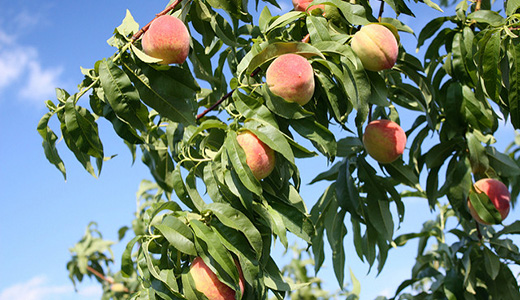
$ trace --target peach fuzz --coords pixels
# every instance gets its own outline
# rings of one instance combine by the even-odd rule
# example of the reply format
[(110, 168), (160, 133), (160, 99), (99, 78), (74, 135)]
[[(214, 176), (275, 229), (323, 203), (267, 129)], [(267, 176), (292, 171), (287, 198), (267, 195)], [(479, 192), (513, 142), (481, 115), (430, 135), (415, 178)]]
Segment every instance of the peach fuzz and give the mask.
[(273, 150), (259, 139), (256, 135), (249, 131), (244, 131), (237, 136), (237, 141), (244, 151), (246, 156), (246, 162), (256, 179), (260, 180), (270, 175), (273, 170), (275, 166), (275, 154)]
[[(220, 281), (216, 275), (205, 263), (201, 257), (196, 257), (193, 261), (190, 267), (190, 273), (194, 281), (196, 289), (204, 294), (209, 300), (235, 300), (235, 291), (225, 284)], [(244, 280), (241, 268), (236, 263), (240, 277), (239, 284), (242, 295), (244, 292)]]
[(405, 132), (397, 123), (390, 120), (386, 120), (376, 120), (369, 123), (365, 129), (363, 136), (363, 143), (367, 152), (372, 158), (381, 163), (390, 163), (394, 161), (403, 154), (407, 139)]
[(364, 26), (357, 32), (354, 35), (351, 42), (351, 47), (361, 61), (365, 69), (372, 71), (379, 71), (392, 68), (396, 62), (398, 54), (398, 43), (393, 33), (389, 29), (382, 25), (376, 24), (371, 24)]
[[(309, 6), (309, 4), (314, 0), (292, 0), (293, 6), (294, 6), (294, 10), (299, 11), (306, 11)], [(309, 11), (311, 11), (318, 8), (323, 10), (324, 12), (325, 8), (325, 5), (323, 4), (318, 4), (320, 5), (315, 5), (310, 8)]]
[[(476, 191), (485, 193), (489, 198), (497, 210), (500, 212), (501, 218), (503, 220), (508, 216), (510, 209), (510, 200), (511, 196), (509, 191), (507, 187), (501, 181), (494, 179), (489, 178), (485, 178), (477, 181), (474, 185)], [(486, 225), (491, 225), (479, 217), (476, 211), (471, 204), (470, 200), (468, 198), (468, 206), (470, 213), (475, 220), (479, 223)]]
[(179, 19), (170, 15), (163, 15), (154, 20), (143, 36), (142, 43), (143, 51), (148, 55), (155, 58), (162, 59), (161, 64), (183, 64), (189, 54), (190, 44), (190, 34), (185, 24)]
[(289, 102), (293, 102), (304, 105), (310, 101), (314, 93), (315, 86), (313, 69), (310, 63), (302, 56), (290, 53), (291, 54), (284, 54), (275, 59), (269, 66), (266, 72), (266, 82), (271, 92)]

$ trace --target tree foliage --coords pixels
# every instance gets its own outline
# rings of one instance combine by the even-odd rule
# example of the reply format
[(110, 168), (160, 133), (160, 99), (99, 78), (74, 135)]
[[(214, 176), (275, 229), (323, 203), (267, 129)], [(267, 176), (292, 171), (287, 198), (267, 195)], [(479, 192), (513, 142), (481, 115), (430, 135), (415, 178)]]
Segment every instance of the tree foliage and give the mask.
[[(91, 69), (82, 69), (84, 78), (75, 94), (56, 88), (56, 101), (46, 101), (49, 110), (38, 124), (45, 156), (66, 177), (65, 165), (58, 152), (58, 136), (49, 119), (57, 118), (61, 138), (86, 171), (97, 177), (107, 159), (97, 123), (108, 121), (117, 135), (149, 169), (154, 182), (144, 181), (139, 190), (139, 207), (131, 227), (122, 227), (120, 237), (131, 231), (132, 238), (122, 256), (120, 271), (111, 271), (110, 245), (90, 225), (84, 238), (71, 250), (73, 258), (68, 265), (72, 281), (95, 275), (105, 287), (103, 299), (204, 299), (196, 290), (187, 270), (194, 256), (202, 256), (221, 281), (238, 291), (237, 259), (246, 280), (244, 299), (290, 298), (299, 299), (323, 299), (334, 296), (325, 292), (296, 264), (281, 270), (272, 257), (271, 248), (276, 239), (289, 250), (288, 232), (309, 246), (318, 276), (326, 256), (331, 255), (338, 284), (344, 287), (346, 266), (345, 241), (352, 240), (358, 257), (379, 272), (384, 268), (389, 253), (415, 239), (419, 240), (416, 262), (409, 278), (397, 290), (394, 299), (520, 299), (520, 290), (511, 266), (520, 264), (520, 253), (511, 236), (520, 234), (520, 222), (509, 225), (482, 226), (475, 223), (468, 211), (467, 198), (478, 205), (477, 213), (494, 223), (497, 212), (487, 197), (470, 197), (473, 182), (487, 176), (499, 179), (511, 188), (513, 204), (520, 192), (520, 141), (517, 136), (505, 153), (493, 146), (497, 132), (504, 126), (520, 127), (520, 28), (519, 1), (510, 0), (497, 9), (489, 0), (457, 2), (454, 13), (430, 20), (418, 34), (398, 18), (401, 14), (416, 17), (405, 1), (382, 0), (380, 9), (368, 1), (316, 0), (312, 2), (337, 9), (333, 17), (318, 11), (289, 11), (274, 16), (269, 9), (280, 5), (274, 0), (255, 1), (257, 12), (253, 18), (248, 1), (183, 0), (170, 2), (163, 13), (173, 14), (188, 24), (192, 36), (188, 61), (181, 65), (163, 66), (140, 49), (141, 30), (129, 12), (108, 43), (117, 49), (114, 55), (98, 60)], [(400, 45), (398, 60), (392, 69), (376, 72), (366, 70), (350, 46), (351, 37), (363, 25), (378, 21), (400, 34), (416, 34), (418, 47), (426, 50), (422, 61)], [(273, 59), (285, 53), (296, 53), (307, 57), (313, 68), (317, 87), (311, 101), (303, 106), (287, 102), (271, 93), (264, 82), (265, 69)], [(364, 127), (369, 120), (384, 118), (399, 122), (402, 117), (415, 118), (407, 130), (408, 142), (406, 155), (391, 164), (378, 164), (368, 157), (361, 139)], [(276, 166), (271, 176), (258, 181), (249, 169), (235, 136), (247, 129), (276, 152)], [(299, 193), (301, 181), (297, 160), (322, 155), (332, 164), (329, 170), (315, 176), (311, 183), (326, 181), (330, 183), (319, 199), (304, 199)], [(396, 236), (395, 231), (407, 217), (404, 197), (422, 197), (438, 215), (436, 220), (426, 221), (420, 231)], [(397, 18), (381, 17), (382, 8), (393, 10)], [(433, 9), (442, 10), (433, 1), (417, 1)], [(284, 278), (284, 270), (300, 274), (295, 278)], [(351, 292), (342, 295), (355, 300), (358, 286)], [(118, 289), (109, 287), (116, 283), (124, 284)]]

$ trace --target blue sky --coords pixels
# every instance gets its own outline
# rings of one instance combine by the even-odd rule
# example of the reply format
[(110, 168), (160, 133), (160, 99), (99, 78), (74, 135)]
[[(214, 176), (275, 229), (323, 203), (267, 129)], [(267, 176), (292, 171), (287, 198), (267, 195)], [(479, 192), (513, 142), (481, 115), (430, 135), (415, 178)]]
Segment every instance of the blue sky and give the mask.
[[(141, 180), (150, 177), (148, 171), (139, 160), (132, 166), (128, 149), (113, 133), (110, 125), (100, 121), (100, 130), (107, 156), (118, 154), (114, 159), (105, 163), (99, 180), (84, 171), (61, 143), (58, 148), (66, 165), (68, 175), (66, 183), (58, 170), (46, 161), (36, 127), (41, 116), (46, 112), (43, 100), (54, 99), (54, 87), (61, 87), (73, 92), (82, 78), (79, 67), (91, 68), (96, 60), (113, 55), (114, 50), (105, 42), (124, 17), (127, 8), (142, 26), (166, 5), (167, 1), (14, 1), (0, 0), (0, 199), (1, 203), (0, 230), (0, 264), (2, 268), (0, 284), (0, 300), (100, 299), (100, 291), (96, 283), (88, 279), (78, 286), (79, 292), (74, 292), (65, 265), (69, 258), (69, 248), (80, 239), (89, 221), (96, 221), (105, 238), (116, 241), (118, 228), (131, 222), (135, 208), (135, 193)], [(399, 283), (409, 277), (416, 249), (410, 246), (403, 251), (391, 251), (385, 270), (376, 278), (374, 272), (367, 275), (368, 267), (360, 262), (352, 247), (352, 239), (349, 234), (345, 240), (347, 249), (347, 267), (352, 269), (362, 284), (362, 299), (372, 299), (378, 294), (392, 295)], [(304, 183), (301, 193), (310, 208), (327, 184), (306, 185), (317, 173), (328, 168), (324, 158), (299, 162)], [(399, 234), (419, 229), (426, 218), (432, 218), (425, 200), (407, 199), (407, 216)], [(331, 290), (338, 289), (330, 261), (326, 261), (323, 271), (319, 275), (325, 279), (325, 287)], [(413, 21), (413, 27), (417, 29), (438, 14), (430, 9), (421, 9), (419, 18)], [(408, 51), (414, 53), (415, 43), (412, 35), (401, 37)], [(120, 257), (124, 245), (116, 245), (114, 249), (116, 260)], [(501, 134), (509, 141), (513, 138), (513, 131), (509, 128)], [(514, 210), (507, 221), (517, 220), (520, 214)], [(291, 1), (281, 1), (286, 12), (290, 9)], [(277, 253), (283, 252), (283, 247), (278, 243), (275, 249)], [(346, 136), (345, 132), (337, 132), (337, 137)], [(505, 143), (497, 146), (502, 151)]]

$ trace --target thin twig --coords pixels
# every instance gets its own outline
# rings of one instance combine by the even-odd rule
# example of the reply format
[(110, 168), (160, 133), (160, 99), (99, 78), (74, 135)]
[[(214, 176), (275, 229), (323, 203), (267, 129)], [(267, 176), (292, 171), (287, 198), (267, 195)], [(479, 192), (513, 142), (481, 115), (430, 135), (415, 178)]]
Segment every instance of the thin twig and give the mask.
[(234, 89), (225, 95), (214, 104), (203, 112), (199, 114), (196, 116), (196, 120), (198, 120), (205, 116), (208, 113), (213, 110), (218, 106), (225, 100), (230, 97), (235, 90), (236, 89)]
[(109, 284), (113, 284), (115, 282), (111, 279), (106, 277), (90, 266), (87, 266), (87, 270), (89, 271), (102, 280), (108, 282)]
[(177, 0), (167, 7), (164, 10), (157, 14), (155, 18), (143, 27), (135, 34), (132, 37), (131, 41), (132, 43), (141, 37), (142, 34), (147, 31), (153, 21), (157, 18), (161, 16), (166, 14), (172, 10), (177, 6), (180, 1), (181, 0)]

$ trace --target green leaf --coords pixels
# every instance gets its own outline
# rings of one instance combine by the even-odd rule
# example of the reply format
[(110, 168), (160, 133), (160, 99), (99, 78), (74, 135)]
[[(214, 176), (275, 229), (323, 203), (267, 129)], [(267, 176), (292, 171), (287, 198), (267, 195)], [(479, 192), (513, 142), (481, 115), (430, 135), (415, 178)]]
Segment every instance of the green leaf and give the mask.
[(507, 234), (520, 234), (520, 221), (516, 220), (518, 221), (516, 221), (510, 225), (506, 226), (500, 231), (496, 233), (496, 237)]
[(70, 97), (65, 104), (65, 124), (68, 132), (79, 150), (84, 153), (97, 158), (103, 159), (103, 146), (99, 136), (97, 124), (93, 115), (85, 108), (75, 105), (74, 97)]
[(178, 163), (171, 174), (171, 177), (173, 188), (176, 194), (180, 201), (186, 205), (187, 207), (196, 212), (200, 212), (203, 207), (199, 207), (195, 204), (187, 190), (186, 186), (182, 177), (180, 169), (181, 168)]
[(486, 148), (489, 161), (490, 165), (500, 176), (509, 177), (516, 176), (520, 175), (520, 169), (514, 160), (509, 156), (496, 150), (496, 148), (492, 147), (488, 147)]
[(312, 113), (304, 109), (300, 104), (293, 102), (289, 102), (280, 97), (275, 95), (271, 92), (266, 84), (264, 84), (261, 90), (266, 106), (275, 114), (284, 118), (289, 119), (301, 119), (306, 118), (313, 115)]
[(520, 43), (515, 40), (509, 44), (509, 51), (510, 55), (511, 67), (509, 73), (509, 93), (508, 97), (509, 105), (509, 110), (511, 117), (511, 122), (515, 129), (520, 129)]
[(272, 149), (277, 152), (281, 153), (290, 163), (294, 164), (294, 155), (291, 147), (286, 137), (279, 129), (275, 127), (263, 120), (255, 119), (247, 119), (244, 123), (244, 128), (249, 130), (253, 133), (263, 142)]
[(331, 161), (333, 161), (336, 155), (337, 151), (337, 145), (336, 140), (333, 133), (327, 128), (316, 121), (310, 118), (304, 118), (306, 119), (291, 120), (290, 124), (293, 129), (299, 134), (303, 137), (311, 141), (318, 151), (319, 151), (324, 155)]
[(273, 126), (277, 126), (277, 122), (273, 114), (258, 98), (254, 98), (248, 95), (244, 94), (237, 90), (232, 95), (233, 102), (237, 110), (247, 119), (253, 118), (256, 119), (260, 119), (272, 125)]
[(263, 245), (261, 234), (248, 217), (238, 210), (233, 208), (232, 206), (226, 203), (212, 203), (207, 205), (207, 209), (214, 213), (217, 218), (226, 226), (234, 229), (244, 234), (252, 248), (254, 249), (257, 254), (257, 260), (262, 253), (262, 249)]
[(414, 171), (412, 167), (404, 164), (403, 160), (397, 160), (389, 164), (384, 164), (383, 167), (385, 168), (392, 178), (397, 180), (402, 183), (410, 186), (415, 188), (419, 191), (423, 191), (419, 183), (419, 177)]
[(189, 255), (196, 256), (197, 254), (194, 242), (193, 241), (193, 234), (190, 228), (183, 222), (177, 218), (173, 216), (168, 216), (163, 219), (161, 224), (154, 225), (156, 229), (158, 229), (170, 244), (171, 245), (180, 251)]
[(281, 215), (284, 222), (286, 228), (291, 232), (305, 241), (311, 244), (311, 238), (314, 234), (315, 230), (314, 226), (309, 218), (309, 216), (303, 213), (298, 209), (291, 205), (280, 201), (276, 201), (269, 204), (275, 210)]
[(100, 81), (106, 98), (116, 114), (120, 118), (135, 128), (143, 131), (147, 127), (148, 119), (148, 111), (144, 105), (140, 102), (139, 94), (131, 82), (129, 77), (110, 59), (103, 59), (99, 64), (99, 71)]
[(178, 67), (169, 67), (162, 71), (157, 70), (150, 65), (144, 64), (140, 62), (135, 62), (130, 59), (123, 59), (123, 66), (126, 72), (135, 86), (142, 101), (165, 117), (173, 121), (187, 125), (191, 125), (195, 124), (195, 115), (194, 111), (195, 103), (195, 96), (200, 88), (189, 71)]
[(265, 270), (264, 279), (266, 287), (278, 291), (286, 291), (288, 292), (292, 290), (291, 286), (284, 280), (282, 275), (278, 267), (272, 257), (269, 257), (264, 269)]
[[(238, 288), (239, 274), (232, 256), (228, 250), (222, 244), (217, 234), (209, 227), (199, 220), (191, 219), (190, 224), (193, 230), (197, 247), (197, 251), (201, 256), (206, 264), (210, 267), (221, 281), (233, 287), (237, 290)], [(210, 256), (203, 255), (201, 254), (207, 254)]]
[(296, 11), (291, 11), (287, 13), (286, 13), (281, 16), (277, 16), (272, 19), (274, 19), (265, 30), (264, 33), (268, 33), (273, 30), (277, 28), (282, 28), (300, 18), (304, 16), (305, 14), (304, 12)]
[(65, 166), (62, 160), (57, 151), (56, 146), (57, 136), (48, 125), (49, 120), (53, 114), (52, 112), (48, 112), (41, 118), (37, 126), (37, 130), (43, 139), (42, 145), (44, 149), (45, 156), (50, 163), (56, 166), (56, 167), (62, 174), (66, 181), (66, 173)]
[(331, 41), (331, 37), (328, 30), (327, 25), (327, 20), (324, 18), (320, 18), (309, 15), (306, 19), (306, 23), (310, 36), (310, 38), (313, 43), (325, 41)]
[(128, 9), (126, 11), (126, 15), (122, 22), (122, 24), (117, 27), (116, 30), (119, 33), (124, 36), (128, 36), (137, 33), (137, 30), (138, 32), (140, 27), (139, 25), (135, 20)]
[(484, 173), (489, 167), (489, 161), (487, 153), (485, 148), (474, 134), (470, 132), (466, 132), (466, 138), (467, 142), (469, 151), (469, 157), (473, 172), (476, 173)]
[(473, 12), (468, 15), (468, 19), (471, 19), (476, 21), (479, 23), (489, 24), (490, 25), (496, 27), (504, 25), (506, 20), (497, 12), (489, 10), (480, 10)]
[(495, 280), (499, 274), (501, 265), (499, 257), (488, 248), (484, 246), (483, 256), (484, 254), (484, 265), (488, 275), (490, 276), (492, 280)]
[(134, 273), (134, 264), (132, 260), (132, 250), (136, 243), (140, 241), (143, 237), (141, 236), (135, 236), (127, 245), (122, 255), (121, 264), (121, 271), (123, 276), (128, 278), (129, 277)]
[(346, 210), (342, 209), (338, 212), (331, 212), (334, 214), (325, 220), (325, 224), (327, 231), (327, 236), (332, 252), (332, 259), (334, 272), (337, 279), (339, 285), (343, 287), (344, 279), (345, 263), (346, 259), (344, 245), (344, 238), (347, 233), (347, 229), (344, 223), (344, 219), (346, 214)]
[(486, 40), (485, 44), (481, 45), (479, 50), (481, 52), (480, 56), (479, 67), (484, 85), (487, 93), (490, 98), (498, 103), (501, 86), (501, 73), (499, 68), (501, 57), (500, 53), (501, 51), (501, 34), (499, 30), (490, 30), (482, 40)]
[(418, 49), (423, 45), (425, 41), (434, 35), (442, 26), (447, 21), (451, 19), (448, 17), (439, 17), (432, 20), (425, 25), (419, 34), (419, 36), (417, 39), (417, 49)]
[(520, 0), (508, 0), (506, 3), (506, 15), (509, 16), (510, 16), (516, 12), (520, 6)]
[(349, 160), (344, 160), (344, 162), (339, 166), (335, 192), (339, 205), (350, 213), (353, 218), (359, 218), (360, 207), (361, 205), (359, 197), (359, 191), (356, 185), (350, 169), (351, 163)]
[(312, 3), (318, 4), (323, 3), (327, 4), (331, 4), (336, 7), (340, 10), (342, 14), (349, 23), (355, 25), (365, 25), (376, 20), (376, 19), (366, 12), (365, 7), (359, 4), (355, 4), (339, 0), (319, 0)]
[(434, 146), (426, 153), (425, 158), (426, 165), (431, 169), (441, 166), (454, 151), (457, 143), (453, 141), (446, 141)]

